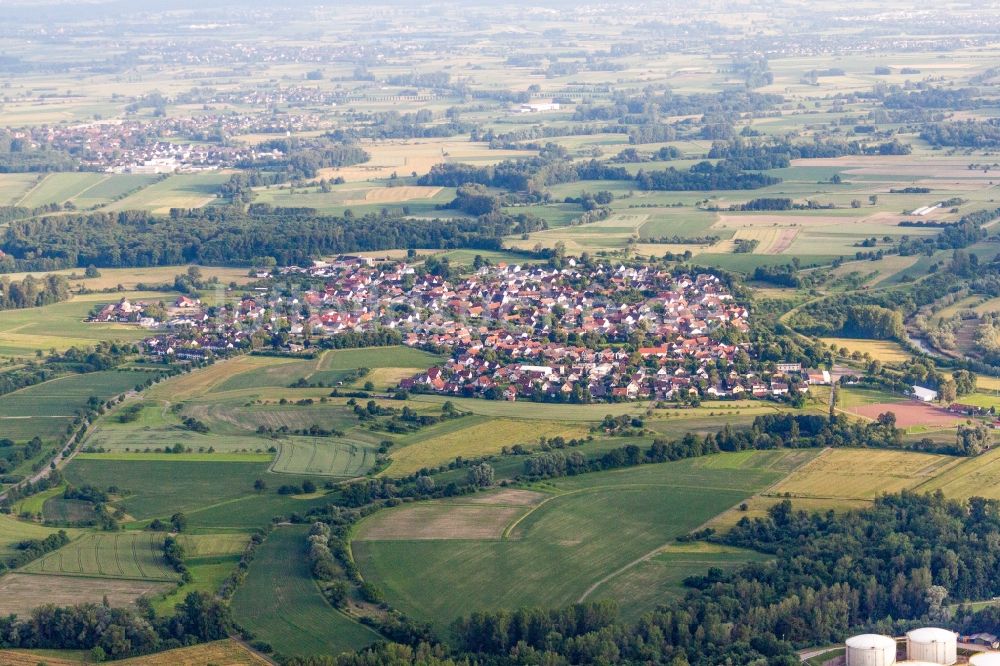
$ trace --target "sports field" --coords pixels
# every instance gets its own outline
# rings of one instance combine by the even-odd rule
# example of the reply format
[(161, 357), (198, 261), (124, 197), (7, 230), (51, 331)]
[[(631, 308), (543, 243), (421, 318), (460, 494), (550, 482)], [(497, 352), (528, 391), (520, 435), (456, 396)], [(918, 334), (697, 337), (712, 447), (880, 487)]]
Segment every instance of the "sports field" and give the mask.
[[(427, 509), (426, 526), (415, 522), (414, 507), (400, 507), (375, 514), (360, 525), (351, 548), (364, 576), (382, 586), (391, 604), (442, 629), (455, 617), (483, 608), (564, 605), (592, 596), (612, 595), (612, 582), (647, 558), (677, 555), (660, 550), (713, 516), (771, 484), (811, 456), (810, 452), (771, 451), (729, 454), (560, 479), (538, 486), (547, 496), (543, 501), (532, 495), (516, 499), (497, 492), (494, 502), (471, 503), (467, 497), (438, 503)], [(655, 605), (653, 598), (626, 609), (632, 616)], [(664, 567), (672, 582), (662, 584), (670, 588), (680, 579)], [(681, 552), (679, 562), (691, 562), (690, 554)]]
[(259, 549), (245, 581), (232, 600), (233, 617), (242, 625), (273, 646), (276, 651), (286, 656), (320, 654), (334, 655), (344, 651), (360, 649), (380, 638), (375, 632), (349, 618), (328, 604), (313, 580), (305, 553), (308, 528), (304, 526), (277, 527)]

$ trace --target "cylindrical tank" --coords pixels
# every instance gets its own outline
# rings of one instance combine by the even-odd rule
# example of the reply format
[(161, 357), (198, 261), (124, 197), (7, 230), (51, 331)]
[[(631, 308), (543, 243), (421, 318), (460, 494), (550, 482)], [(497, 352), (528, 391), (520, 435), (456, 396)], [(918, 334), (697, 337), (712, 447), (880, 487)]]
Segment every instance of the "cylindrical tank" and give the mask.
[(970, 666), (1000, 666), (1000, 652), (982, 652), (970, 656), (969, 661)]
[(944, 665), (949, 665), (957, 663), (957, 633), (939, 628), (927, 627), (912, 630), (907, 633), (907, 659), (923, 661)]
[(890, 666), (896, 663), (896, 642), (893, 638), (876, 634), (864, 634), (847, 638), (846, 643), (846, 666)]

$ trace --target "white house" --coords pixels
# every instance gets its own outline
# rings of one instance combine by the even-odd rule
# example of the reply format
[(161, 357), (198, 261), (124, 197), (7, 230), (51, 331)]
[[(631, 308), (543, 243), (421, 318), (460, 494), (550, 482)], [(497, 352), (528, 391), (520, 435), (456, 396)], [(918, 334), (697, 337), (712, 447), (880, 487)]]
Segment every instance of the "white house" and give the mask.
[(936, 400), (938, 396), (937, 391), (919, 386), (913, 386), (912, 388), (913, 396), (917, 399), (926, 402), (932, 402)]

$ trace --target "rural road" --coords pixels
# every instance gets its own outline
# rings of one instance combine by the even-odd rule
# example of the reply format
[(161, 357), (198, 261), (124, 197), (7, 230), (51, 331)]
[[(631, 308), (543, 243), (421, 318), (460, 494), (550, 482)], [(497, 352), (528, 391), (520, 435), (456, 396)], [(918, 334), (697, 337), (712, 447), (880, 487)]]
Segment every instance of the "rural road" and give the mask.
[[(70, 462), (79, 452), (83, 448), (83, 444), (89, 436), (99, 419), (95, 419), (94, 422), (90, 423), (83, 432), (79, 444), (73, 446), (68, 442), (62, 446), (49, 463), (31, 476), (17, 484), (14, 488), (18, 488), (25, 483), (35, 483), (45, 477), (54, 469), (60, 469)], [(125, 400), (121, 404), (142, 394), (134, 391), (130, 391), (125, 394)], [(9, 490), (0, 494), (0, 501), (6, 500)]]

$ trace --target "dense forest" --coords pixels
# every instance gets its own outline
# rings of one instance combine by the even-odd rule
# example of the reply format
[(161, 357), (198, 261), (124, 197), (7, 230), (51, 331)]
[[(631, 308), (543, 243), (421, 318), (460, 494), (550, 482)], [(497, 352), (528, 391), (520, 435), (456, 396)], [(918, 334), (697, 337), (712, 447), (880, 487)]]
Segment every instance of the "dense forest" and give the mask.
[(402, 248), (499, 248), (503, 236), (546, 228), (544, 221), (529, 215), (487, 214), (474, 219), (413, 219), (391, 216), (387, 212), (356, 217), (348, 213), (341, 217), (323, 216), (310, 209), (272, 209), (267, 206), (254, 206), (246, 212), (231, 208), (211, 208), (195, 210), (173, 210), (168, 218), (141, 212), (104, 213), (51, 217), (13, 222), (0, 233), (0, 248), (7, 256), (0, 258), (0, 270), (50, 270), (74, 267), (131, 267), (200, 263), (210, 265), (248, 265), (275, 262), (281, 265), (302, 264), (315, 257), (337, 253)]

